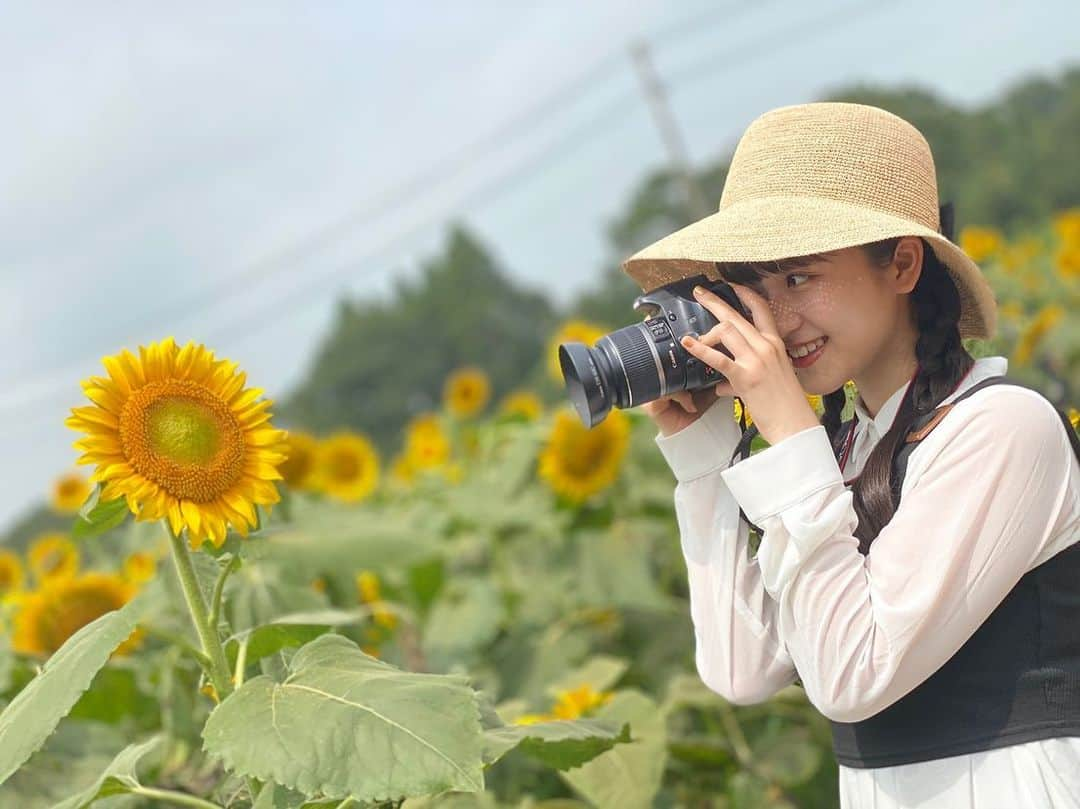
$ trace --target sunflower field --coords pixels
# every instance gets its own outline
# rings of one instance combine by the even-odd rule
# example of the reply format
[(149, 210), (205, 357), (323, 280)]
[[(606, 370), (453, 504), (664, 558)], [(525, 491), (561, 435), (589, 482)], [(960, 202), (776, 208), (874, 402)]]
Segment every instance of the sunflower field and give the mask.
[[(374, 807), (779, 807), (836, 805), (836, 774), (828, 725), (794, 685), (761, 705), (733, 706), (705, 687), (694, 670), (694, 642), (673, 502), (674, 479), (654, 444), (655, 425), (639, 411), (616, 411), (587, 431), (563, 397), (519, 388), (496, 403), (481, 365), (449, 369), (441, 409), (419, 414), (406, 426), (397, 456), (383, 460), (370, 437), (344, 428), (321, 435), (273, 427), (270, 402), (237, 366), (201, 345), (165, 340), (103, 358), (104, 374), (82, 382), (89, 403), (73, 408), (65, 426), (81, 435), (74, 445), (91, 474), (61, 473), (51, 496), (54, 510), (71, 515), (70, 530), (39, 535), (24, 551), (0, 549), (0, 807), (169, 806), (272, 809)], [(1010, 240), (990, 228), (967, 228), (961, 246), (986, 267), (1001, 305), (999, 337), (968, 346), (975, 355), (1006, 354), (1012, 374), (1029, 380), (1056, 401), (1075, 402), (1080, 366), (1080, 326), (1068, 316), (1080, 298), (1080, 210), (1063, 211), (1041, 232)], [(553, 386), (560, 378), (554, 348), (566, 339), (592, 342), (609, 328), (573, 319), (550, 339), (547, 363)]]

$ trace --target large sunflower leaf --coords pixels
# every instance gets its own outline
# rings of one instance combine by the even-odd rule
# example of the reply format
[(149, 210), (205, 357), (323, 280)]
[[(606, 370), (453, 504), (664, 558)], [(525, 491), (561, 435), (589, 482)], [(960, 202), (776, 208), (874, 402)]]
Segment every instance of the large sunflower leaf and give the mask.
[(290, 661), (288, 676), (280, 683), (264, 675), (251, 679), (214, 709), (203, 730), (204, 746), (209, 753), (221, 757), (229, 769), (267, 781), (271, 780), (309, 795), (379, 801), (452, 790), (471, 792), (483, 791), (482, 738), (477, 694), (461, 676), (408, 673), (361, 652), (349, 639), (328, 633), (303, 646)]
[(621, 728), (617, 723), (586, 719), (572, 720), (555, 720), (525, 725), (508, 725), (484, 731), (484, 761), (489, 766), (515, 748), (558, 770), (565, 770), (579, 766), (612, 748), (617, 744), (631, 741), (629, 725), (624, 723)]
[(87, 688), (115, 649), (131, 635), (142, 612), (157, 594), (156, 582), (151, 582), (137, 597), (119, 609), (101, 616), (72, 635), (46, 662), (41, 671), (6, 707), (0, 715), (0, 783), (6, 781), (45, 741)]
[(660, 787), (667, 759), (667, 738), (665, 720), (656, 702), (637, 690), (625, 690), (617, 693), (612, 700), (598, 709), (595, 715), (597, 719), (629, 723), (634, 740), (631, 744), (619, 745), (577, 768), (559, 774), (585, 798), (602, 809), (649, 809)]
[(81, 809), (92, 804), (99, 798), (130, 792), (140, 786), (137, 778), (136, 767), (142, 758), (160, 743), (162, 737), (158, 736), (141, 743), (130, 745), (120, 752), (105, 769), (94, 784), (78, 793), (56, 804), (52, 809)]

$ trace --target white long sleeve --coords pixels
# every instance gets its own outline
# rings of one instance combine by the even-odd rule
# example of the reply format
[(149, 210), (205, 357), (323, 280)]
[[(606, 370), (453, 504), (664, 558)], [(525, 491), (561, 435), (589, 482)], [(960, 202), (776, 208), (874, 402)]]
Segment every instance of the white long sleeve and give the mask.
[(722, 397), (695, 422), (673, 435), (654, 438), (678, 480), (674, 495), (682, 549), (687, 565), (691, 615), (696, 637), (696, 667), (704, 683), (730, 701), (742, 704), (762, 701), (793, 681), (797, 672), (778, 635), (775, 601), (766, 593), (756, 561), (748, 558), (748, 527), (739, 517), (739, 507), (720, 475), (739, 440), (741, 430), (732, 418), (732, 397)]
[(960, 402), (910, 456), (899, 508), (865, 557), (858, 552), (851, 492), (844, 483), (823, 426), (807, 429), (720, 473), (749, 518), (764, 530), (758, 557), (764, 587), (776, 601), (779, 632), (800, 674), (810, 700), (829, 718), (848, 723), (870, 717), (905, 695), (945, 663), (975, 631), (1026, 572), (1080, 538), (1080, 472), (1062, 422), (1045, 398), (1017, 386), (997, 385)]

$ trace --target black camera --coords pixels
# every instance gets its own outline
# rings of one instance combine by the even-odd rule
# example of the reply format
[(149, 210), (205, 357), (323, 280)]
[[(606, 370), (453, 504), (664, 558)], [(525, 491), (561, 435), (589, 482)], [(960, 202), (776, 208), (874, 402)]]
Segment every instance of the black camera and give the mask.
[[(613, 407), (626, 409), (684, 390), (692, 391), (727, 381), (724, 376), (689, 353), (680, 342), (682, 335), (701, 336), (719, 322), (706, 308), (694, 299), (692, 289), (699, 284), (719, 296), (749, 321), (754, 321), (729, 284), (699, 274), (664, 285), (636, 298), (632, 307), (650, 314), (643, 322), (624, 327), (600, 338), (593, 348), (579, 342), (561, 343), (558, 348), (560, 365), (570, 399), (586, 427), (592, 428), (602, 421)], [(731, 353), (720, 343), (715, 348), (732, 358)]]

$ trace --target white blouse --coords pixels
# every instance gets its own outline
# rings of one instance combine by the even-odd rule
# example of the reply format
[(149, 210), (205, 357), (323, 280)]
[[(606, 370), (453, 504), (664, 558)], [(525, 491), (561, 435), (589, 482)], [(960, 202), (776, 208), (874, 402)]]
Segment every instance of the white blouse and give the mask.
[[(675, 434), (654, 438), (677, 479), (674, 497), (681, 544), (687, 565), (697, 669), (705, 685), (736, 704), (761, 702), (800, 676), (810, 701), (829, 719), (850, 723), (875, 715), (929, 677), (961, 647), (1026, 572), (1080, 539), (1080, 470), (1061, 420), (1048, 401), (1029, 389), (1000, 384), (981, 390), (958, 404), (910, 454), (899, 509), (864, 556), (858, 552), (851, 489), (844, 484), (859, 473), (876, 442), (889, 430), (906, 388), (905, 382), (872, 419), (858, 399), (855, 441), (842, 476), (823, 426), (811, 427), (728, 467), (740, 434), (729, 397), (722, 397), (696, 421)], [(1080, 807), (1080, 738), (1056, 738), (911, 764), (865, 769), (840, 766), (839, 788), (842, 808), (937, 807), (952, 809), (999, 807)], [(1008, 371), (1005, 357), (980, 358), (946, 404), (977, 381)], [(748, 559), (748, 526), (739, 518), (739, 506), (764, 533), (755, 559)]]

